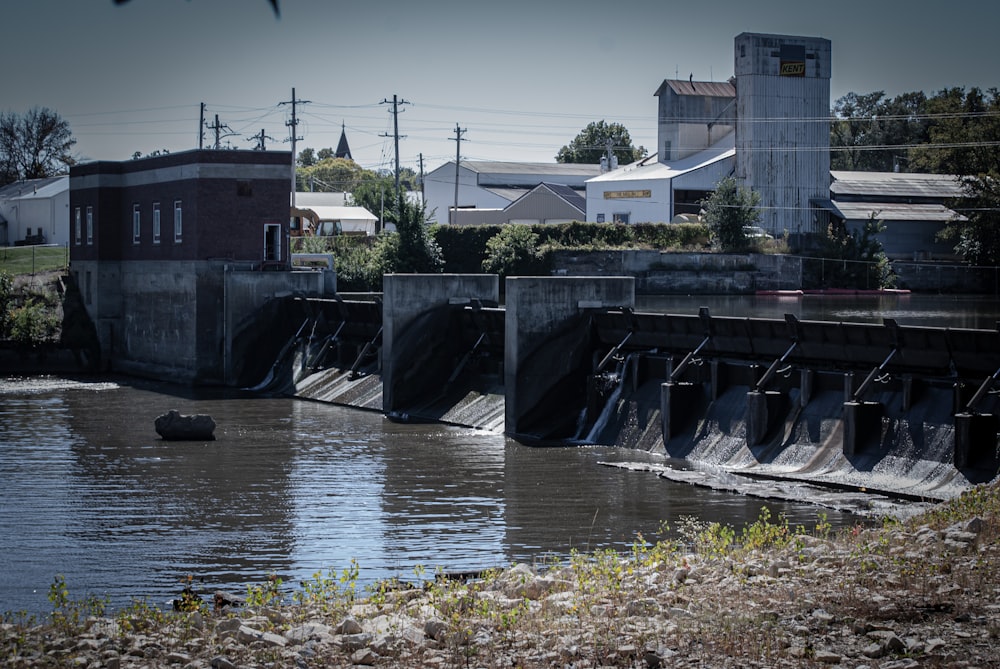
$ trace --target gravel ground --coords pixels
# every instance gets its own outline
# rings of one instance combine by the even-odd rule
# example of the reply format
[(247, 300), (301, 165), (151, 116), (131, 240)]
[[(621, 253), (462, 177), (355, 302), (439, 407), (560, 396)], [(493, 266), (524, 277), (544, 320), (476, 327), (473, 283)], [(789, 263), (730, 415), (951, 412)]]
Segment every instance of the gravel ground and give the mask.
[(539, 570), (520, 565), (465, 581), (434, 579), (417, 586), (392, 582), (350, 598), (350, 575), (321, 577), (297, 587), (292, 597), (279, 582), (249, 589), (245, 598), (219, 593), (192, 594), (177, 601), (188, 612), (162, 612), (139, 602), (113, 615), (93, 616), (95, 609), (64, 594), (51, 618), (41, 624), (8, 614), (0, 632), (0, 665), (7, 667), (181, 667), (222, 669), (240, 667), (841, 667), (880, 669), (1000, 666), (1000, 574), (998, 567), (998, 487), (981, 486), (912, 520), (830, 534), (821, 527), (807, 535), (779, 520), (765, 518), (740, 530), (691, 523), (681, 533), (686, 541), (637, 544), (630, 555), (597, 552)]

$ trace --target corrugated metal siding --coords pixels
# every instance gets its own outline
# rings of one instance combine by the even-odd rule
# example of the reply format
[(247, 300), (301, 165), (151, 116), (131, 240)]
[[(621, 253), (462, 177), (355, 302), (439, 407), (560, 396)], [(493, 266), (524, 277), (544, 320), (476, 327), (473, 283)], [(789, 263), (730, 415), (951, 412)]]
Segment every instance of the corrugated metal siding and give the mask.
[[(811, 212), (810, 198), (828, 197), (830, 185), (829, 157), (829, 79), (825, 77), (777, 77), (777, 59), (772, 55), (781, 39), (816, 44), (815, 49), (829, 55), (829, 41), (804, 38), (781, 38), (774, 36), (744, 36), (737, 37), (737, 158), (736, 175), (761, 196), (762, 227), (776, 235), (788, 231), (794, 233), (821, 233), (821, 226)], [(754, 43), (756, 51), (748, 47), (741, 57), (741, 38), (749, 45)]]

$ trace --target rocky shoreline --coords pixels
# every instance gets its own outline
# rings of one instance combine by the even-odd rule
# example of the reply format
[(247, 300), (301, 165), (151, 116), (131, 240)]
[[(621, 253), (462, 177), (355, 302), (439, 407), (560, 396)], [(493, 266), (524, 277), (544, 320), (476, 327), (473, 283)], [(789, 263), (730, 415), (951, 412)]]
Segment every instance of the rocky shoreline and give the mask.
[(766, 516), (740, 530), (688, 520), (674, 531), (682, 540), (637, 543), (630, 554), (593, 553), (539, 570), (523, 565), (466, 579), (426, 578), (419, 587), (394, 581), (357, 594), (351, 571), (300, 584), (290, 597), (277, 580), (252, 589), (241, 602), (220, 593), (213, 603), (192, 595), (177, 601), (181, 612), (163, 612), (139, 602), (110, 616), (56, 588), (53, 617), (41, 624), (7, 615), (0, 630), (0, 666), (15, 667), (180, 667), (194, 669), (252, 667), (838, 667), (881, 669), (1000, 666), (1000, 487), (982, 485), (913, 519), (831, 534), (822, 524), (807, 532)]

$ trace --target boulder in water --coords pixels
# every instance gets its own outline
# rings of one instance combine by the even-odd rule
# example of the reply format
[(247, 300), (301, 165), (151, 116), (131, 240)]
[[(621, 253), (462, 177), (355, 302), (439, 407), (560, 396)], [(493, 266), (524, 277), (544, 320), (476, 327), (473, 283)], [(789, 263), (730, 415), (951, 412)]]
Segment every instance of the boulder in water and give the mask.
[(163, 440), (176, 441), (201, 441), (214, 440), (214, 431), (216, 424), (213, 418), (207, 414), (184, 415), (173, 409), (166, 413), (156, 418), (154, 426), (156, 431)]

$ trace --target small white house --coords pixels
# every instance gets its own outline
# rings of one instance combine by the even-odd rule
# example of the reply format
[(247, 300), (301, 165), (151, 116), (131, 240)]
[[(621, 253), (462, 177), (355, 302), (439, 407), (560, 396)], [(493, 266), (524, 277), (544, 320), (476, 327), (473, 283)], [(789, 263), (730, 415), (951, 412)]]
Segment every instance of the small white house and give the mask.
[(0, 188), (0, 246), (37, 243), (67, 245), (69, 240), (70, 217), (69, 212), (69, 176), (65, 175), (54, 177), (15, 182)]

